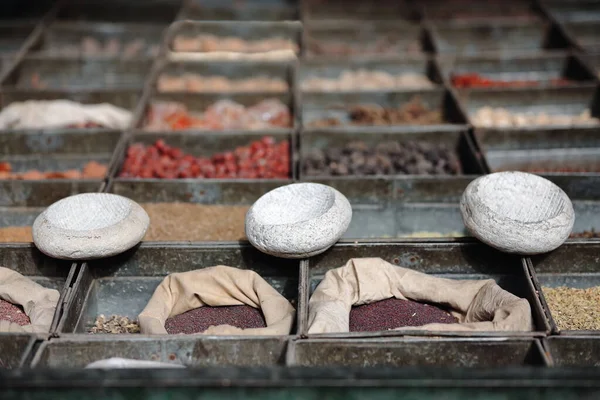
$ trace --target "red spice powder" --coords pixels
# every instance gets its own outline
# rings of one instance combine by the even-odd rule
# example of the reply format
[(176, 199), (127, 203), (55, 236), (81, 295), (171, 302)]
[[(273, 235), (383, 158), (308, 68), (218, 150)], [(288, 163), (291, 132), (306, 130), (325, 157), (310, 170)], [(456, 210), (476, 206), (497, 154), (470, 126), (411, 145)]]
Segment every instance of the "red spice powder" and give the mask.
[[(513, 80), (509, 81), (489, 79), (476, 73), (468, 73), (466, 74), (457, 74), (452, 76), (451, 79), (453, 85), (458, 88), (504, 87), (535, 87), (544, 82), (532, 80)], [(562, 86), (572, 83), (568, 80), (563, 78), (555, 78), (546, 82), (551, 85)]]
[(380, 331), (393, 329), (401, 327), (409, 327), (420, 326), (431, 323), (457, 323), (457, 319), (446, 311), (438, 307), (413, 301), (392, 298), (368, 304), (352, 307), (350, 314), (350, 332)]
[(245, 305), (237, 306), (223, 306), (217, 307), (203, 306), (167, 319), (165, 323), (165, 328), (169, 334), (191, 334), (204, 332), (211, 326), (221, 325), (225, 324), (237, 327), (242, 329), (255, 328), (262, 328), (266, 327), (266, 322), (261, 310)]
[(3, 320), (15, 323), (21, 326), (29, 325), (31, 322), (29, 317), (25, 313), (21, 307), (13, 304), (7, 301), (0, 299), (0, 320)]

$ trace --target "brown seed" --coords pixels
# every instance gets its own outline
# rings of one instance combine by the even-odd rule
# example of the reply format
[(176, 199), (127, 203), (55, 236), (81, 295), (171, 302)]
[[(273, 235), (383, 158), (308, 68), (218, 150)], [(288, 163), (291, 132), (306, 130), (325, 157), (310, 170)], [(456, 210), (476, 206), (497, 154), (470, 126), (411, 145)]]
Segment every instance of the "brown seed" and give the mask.
[(31, 226), (26, 226), (22, 227), (16, 226), (10, 226), (1, 228), (0, 229), (0, 242), (33, 242)]
[(89, 333), (95, 334), (99, 333), (118, 334), (131, 334), (140, 333), (139, 323), (136, 321), (124, 316), (113, 315), (108, 320), (104, 315), (100, 314), (97, 318), (93, 327), (88, 330)]
[(392, 298), (365, 305), (353, 306), (350, 313), (350, 332), (381, 331), (393, 329), (401, 327), (409, 327), (420, 326), (431, 323), (441, 323), (448, 324), (458, 322), (456, 318), (446, 311), (438, 307), (431, 305), (408, 300)]
[(238, 306), (225, 306), (217, 307), (203, 306), (167, 319), (165, 324), (165, 328), (169, 334), (191, 334), (204, 332), (211, 326), (217, 326), (226, 324), (243, 329), (267, 327), (262, 311), (246, 305), (240, 305)]
[(565, 287), (549, 288), (551, 287), (543, 287), (543, 292), (553, 317), (560, 330), (600, 330), (600, 286), (584, 289)]
[(21, 306), (15, 305), (7, 301), (0, 299), (0, 320), (8, 321), (23, 326), (31, 324), (30, 318), (26, 315)]

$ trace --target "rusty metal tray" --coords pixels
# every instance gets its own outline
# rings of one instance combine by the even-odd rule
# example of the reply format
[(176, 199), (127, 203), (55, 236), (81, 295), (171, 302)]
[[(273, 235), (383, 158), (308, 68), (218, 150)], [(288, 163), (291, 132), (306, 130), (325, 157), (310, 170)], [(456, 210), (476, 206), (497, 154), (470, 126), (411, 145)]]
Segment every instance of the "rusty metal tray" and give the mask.
[(568, 337), (557, 336), (544, 339), (544, 346), (547, 350), (549, 359), (549, 365), (553, 367), (600, 367), (600, 338), (596, 337)]
[(273, 21), (296, 20), (300, 20), (299, 7), (291, 2), (232, 2), (192, 0), (185, 1), (183, 6), (177, 17), (178, 20), (207, 20), (216, 21), (220, 20), (257, 21)]
[(574, 40), (579, 47), (589, 51), (600, 50), (600, 40), (597, 33), (600, 29), (600, 19), (595, 21), (575, 22), (564, 23), (567, 32)]
[(303, 16), (306, 21), (351, 21), (355, 22), (374, 21), (388, 21), (392, 20), (399, 25), (405, 25), (418, 24), (420, 16), (418, 9), (408, 2), (403, 1), (391, 2), (367, 2), (355, 1), (335, 2), (303, 1), (302, 6)]
[(532, 4), (534, 2), (520, 1), (484, 2), (471, 1), (469, 2), (436, 2), (431, 3), (425, 2), (422, 5), (424, 19), (435, 23), (451, 21), (464, 23), (483, 22), (496, 22), (500, 20), (507, 21), (532, 22), (541, 18)]
[(140, 22), (169, 23), (174, 20), (181, 6), (182, 0), (148, 0), (141, 2), (134, 2), (122, 0), (107, 0), (103, 1), (99, 0), (78, 0), (74, 1), (66, 2), (58, 9), (57, 19), (61, 20), (76, 21), (85, 21), (94, 22), (98, 21), (113, 22)]
[(14, 56), (19, 52), (35, 29), (36, 25), (31, 23), (0, 22), (0, 54), (6, 56)]
[(545, 7), (554, 18), (563, 23), (594, 21), (600, 21), (600, 3), (596, 0), (578, 0), (577, 2), (561, 1), (553, 0), (555, 1), (548, 1), (544, 2)]
[(23, 334), (14, 334), (0, 333), (0, 369), (18, 369), (26, 366), (26, 363), (32, 352), (36, 339), (35, 335)]

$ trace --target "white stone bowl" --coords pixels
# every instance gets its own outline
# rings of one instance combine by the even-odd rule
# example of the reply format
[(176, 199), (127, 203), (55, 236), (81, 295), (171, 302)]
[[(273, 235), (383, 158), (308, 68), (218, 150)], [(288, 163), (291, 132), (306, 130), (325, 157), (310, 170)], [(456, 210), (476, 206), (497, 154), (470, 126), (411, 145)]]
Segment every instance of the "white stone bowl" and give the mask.
[(549, 252), (560, 246), (570, 235), (574, 222), (574, 209), (571, 201), (564, 191), (548, 180), (536, 175), (522, 172), (500, 172), (477, 178), (468, 185), (460, 201), (460, 208), (464, 223), (471, 234), (483, 242), (501, 251), (525, 255), (531, 255)]
[(322, 253), (338, 241), (348, 228), (352, 215), (352, 210), (349, 202), (345, 196), (338, 191), (326, 185), (311, 183), (296, 183), (277, 188), (267, 193), (255, 202), (246, 215), (245, 227), (247, 236), (252, 245), (265, 253), (284, 258), (303, 258)]
[(100, 193), (86, 193), (67, 197), (53, 204), (38, 216), (34, 222), (32, 230), (33, 240), (38, 249), (45, 254), (55, 258), (71, 260), (84, 260), (102, 258), (119, 254), (131, 248), (141, 241), (149, 226), (149, 216), (141, 206), (128, 198), (112, 194)]

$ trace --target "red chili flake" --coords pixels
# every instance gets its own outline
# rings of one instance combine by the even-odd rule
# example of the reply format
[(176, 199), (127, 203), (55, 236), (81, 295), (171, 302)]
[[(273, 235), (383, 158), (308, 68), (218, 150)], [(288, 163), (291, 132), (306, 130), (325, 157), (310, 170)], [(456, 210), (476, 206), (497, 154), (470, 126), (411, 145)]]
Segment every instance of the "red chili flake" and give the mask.
[(18, 306), (4, 300), (0, 299), (0, 320), (12, 322), (17, 324), (23, 326), (31, 324), (30, 318), (26, 315), (21, 306)]
[(266, 327), (266, 322), (261, 310), (245, 305), (237, 306), (225, 306), (215, 307), (205, 306), (197, 308), (167, 319), (165, 323), (165, 329), (170, 334), (191, 334), (204, 332), (211, 326), (216, 326), (225, 324), (244, 329), (253, 328), (261, 328)]
[(350, 332), (380, 331), (393, 329), (401, 327), (409, 327), (420, 326), (431, 323), (457, 323), (457, 319), (446, 311), (433, 305), (393, 298), (392, 298), (368, 304), (352, 307), (350, 314)]
[[(465, 74), (456, 74), (451, 77), (452, 84), (458, 88), (496, 87), (533, 87), (538, 86), (543, 82), (532, 80), (515, 80), (509, 81), (489, 79), (476, 73), (469, 73)], [(562, 78), (555, 78), (548, 81), (549, 85), (563, 86), (573, 83), (570, 80)]]

